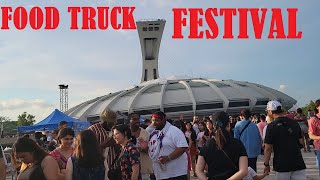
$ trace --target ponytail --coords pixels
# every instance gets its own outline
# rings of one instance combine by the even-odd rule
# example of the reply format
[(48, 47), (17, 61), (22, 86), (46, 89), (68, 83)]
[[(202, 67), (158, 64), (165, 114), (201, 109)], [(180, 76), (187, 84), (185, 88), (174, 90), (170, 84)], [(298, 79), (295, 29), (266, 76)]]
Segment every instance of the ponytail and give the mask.
[(230, 126), (229, 122), (229, 118), (226, 112), (221, 111), (213, 114), (212, 118), (216, 123), (216, 131), (214, 136), (215, 142), (214, 140), (216, 148), (221, 149), (225, 148), (224, 147), (229, 141), (231, 137), (231, 135), (226, 128)]
[(223, 149), (225, 145), (230, 139), (230, 133), (224, 128), (220, 128), (222, 127), (217, 126), (215, 136), (214, 135), (215, 139), (215, 142), (218, 149)]

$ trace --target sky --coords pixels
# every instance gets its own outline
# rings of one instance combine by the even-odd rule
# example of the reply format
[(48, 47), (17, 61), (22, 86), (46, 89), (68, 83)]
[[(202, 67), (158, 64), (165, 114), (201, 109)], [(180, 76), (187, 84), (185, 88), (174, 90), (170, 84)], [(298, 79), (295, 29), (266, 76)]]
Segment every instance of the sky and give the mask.
[[(117, 0), (80, 0), (58, 1), (15, 0), (2, 2), (2, 6), (22, 6), (29, 10), (35, 6), (43, 7), (48, 6), (56, 6), (60, 13), (60, 23), (58, 29), (50, 31), (26, 29), (17, 31), (10, 22), (11, 30), (0, 30), (0, 116), (5, 116), (15, 121), (18, 115), (27, 112), (36, 116), (38, 122), (50, 114), (55, 108), (59, 109), (59, 84), (69, 84), (69, 108), (90, 99), (124, 89), (140, 83), (142, 62), (139, 38), (136, 30), (70, 30), (70, 15), (67, 11), (67, 6), (107, 6), (111, 8), (115, 6), (136, 6), (134, 13), (135, 22), (142, 19), (165, 19), (166, 23), (159, 54), (159, 71), (161, 79), (172, 76), (185, 76), (218, 79), (230, 79), (261, 84), (281, 91), (296, 99), (300, 107), (312, 100), (320, 98), (319, 92), (320, 86), (317, 82), (317, 72), (319, 72), (320, 58), (319, 44), (320, 40), (320, 11), (320, 2), (316, 0), (303, 1), (295, 0), (264, 1), (258, 0), (232, 0), (228, 1), (220, 0), (203, 1), (185, 0), (133, 0), (129, 1)], [(213, 8), (268, 8), (262, 40), (254, 39), (252, 23), (249, 18), (248, 28), (250, 39), (223, 39), (222, 35), (224, 22), (222, 17), (215, 17), (221, 32), (217, 39), (172, 39), (173, 31), (173, 15), (172, 8), (196, 8)], [(303, 33), (302, 39), (291, 40), (267, 39), (271, 20), (271, 8), (282, 8), (284, 25), (287, 33), (287, 17), (286, 8), (298, 8), (297, 19), (297, 29)], [(233, 31), (236, 38), (239, 25), (238, 16), (234, 16)], [(188, 36), (189, 26), (183, 29), (184, 36)], [(199, 30), (204, 30), (209, 26), (205, 25)]]

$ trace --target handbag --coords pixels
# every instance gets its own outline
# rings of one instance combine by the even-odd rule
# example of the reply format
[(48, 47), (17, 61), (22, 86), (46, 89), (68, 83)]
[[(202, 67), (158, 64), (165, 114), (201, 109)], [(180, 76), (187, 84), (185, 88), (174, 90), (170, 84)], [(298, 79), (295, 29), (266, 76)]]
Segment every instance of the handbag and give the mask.
[(115, 168), (114, 164), (115, 166), (115, 163), (120, 159), (118, 159), (120, 155), (121, 154), (118, 154), (113, 161), (108, 171), (108, 178), (111, 180), (121, 180), (122, 178), (122, 173), (120, 168)]

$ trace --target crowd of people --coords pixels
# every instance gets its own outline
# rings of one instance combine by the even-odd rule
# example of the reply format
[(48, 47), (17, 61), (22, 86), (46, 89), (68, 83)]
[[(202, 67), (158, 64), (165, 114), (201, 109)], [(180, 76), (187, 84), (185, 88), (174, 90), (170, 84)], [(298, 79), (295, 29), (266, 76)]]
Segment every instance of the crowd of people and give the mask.
[[(275, 178), (280, 180), (287, 179), (306, 179), (306, 166), (302, 157), (301, 148), (306, 153), (310, 152), (309, 140), (313, 140), (317, 161), (320, 165), (320, 100), (316, 100), (315, 115), (304, 116), (301, 109), (294, 113), (284, 114), (281, 103), (277, 101), (270, 101), (267, 105), (266, 114), (254, 115), (247, 109), (242, 110), (239, 116), (230, 116), (224, 112), (217, 112), (210, 116), (201, 118), (195, 115), (192, 120), (185, 120), (182, 115), (179, 120), (169, 120), (162, 111), (154, 112), (151, 116), (151, 120), (146, 120), (142, 125), (140, 115), (136, 113), (130, 114), (127, 121), (118, 121), (116, 112), (106, 109), (100, 115), (101, 122), (92, 125), (87, 129), (76, 134), (72, 128), (68, 127), (67, 123), (61, 122), (57, 130), (52, 131), (51, 136), (44, 143), (42, 134), (36, 134), (34, 140), (26, 136), (20, 138), (13, 144), (12, 158), (17, 171), (16, 180), (61, 180), (152, 180), (157, 179), (180, 180), (188, 180), (192, 176), (197, 177), (201, 180), (207, 179), (212, 180), (221, 179), (262, 179), (270, 173), (270, 161), (273, 153), (273, 169), (276, 173)], [(257, 175), (257, 159), (260, 154), (264, 155), (264, 171)], [(5, 169), (1, 161), (4, 157), (0, 151), (0, 180), (5, 178)]]

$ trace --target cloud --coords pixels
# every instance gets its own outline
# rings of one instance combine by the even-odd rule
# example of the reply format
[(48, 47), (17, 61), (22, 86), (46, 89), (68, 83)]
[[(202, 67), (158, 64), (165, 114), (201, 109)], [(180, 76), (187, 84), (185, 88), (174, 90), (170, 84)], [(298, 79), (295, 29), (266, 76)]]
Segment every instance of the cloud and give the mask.
[(107, 0), (107, 1), (109, 5), (114, 4), (115, 0)]
[(48, 102), (43, 99), (32, 99), (30, 100), (18, 98), (12, 98), (14, 99), (4, 100), (0, 100), (0, 109), (1, 113), (0, 115), (4, 115), (10, 118), (11, 120), (16, 121), (18, 116), (24, 112), (26, 112), (35, 116), (36, 123), (40, 121), (46, 117), (52, 112), (54, 108), (59, 107), (56, 105)]
[(31, 9), (32, 9), (32, 8), (37, 6), (38, 5), (31, 4), (24, 7)]
[[(41, 89), (46, 88), (51, 88), (66, 79), (72, 82), (76, 82), (80, 81), (90, 83), (87, 81), (94, 79), (103, 80), (114, 79), (114, 77), (108, 76), (108, 72), (114, 74), (118, 74), (120, 69), (124, 72), (128, 72), (130, 68), (135, 66), (139, 60), (140, 56), (134, 56), (134, 60), (131, 60), (133, 56), (132, 49), (127, 46), (120, 45), (116, 46), (109, 46), (99, 45), (91, 47), (85, 44), (86, 40), (77, 40), (72, 37), (66, 43), (60, 44), (54, 40), (58, 38), (47, 37), (48, 41), (52, 41), (52, 44), (48, 44), (47, 41), (42, 41), (42, 33), (38, 36), (31, 33), (26, 36), (26, 38), (19, 40), (12, 36), (12, 40), (1, 41), (4, 47), (0, 49), (0, 54), (3, 54), (0, 58), (0, 72), (6, 76), (0, 77), (0, 84), (4, 84), (6, 88), (32, 88), (36, 87)], [(133, 36), (134, 32), (123, 32), (130, 36)], [(95, 40), (88, 39), (87, 43), (93, 43)], [(114, 63), (115, 58), (118, 62), (122, 62), (124, 63)], [(120, 77), (125, 74), (122, 73), (116, 77)], [(98, 37), (92, 36), (93, 39)], [(123, 53), (124, 50), (128, 53)], [(123, 65), (125, 62), (126, 66)], [(52, 45), (53, 43), (56, 47)], [(14, 69), (14, 74), (12, 73)]]
[[(87, 88), (89, 89), (84, 89), (83, 86), (80, 86), (83, 88), (79, 88), (79, 90), (77, 91), (72, 92), (72, 94), (68, 93), (70, 94), (69, 99), (69, 106), (68, 104), (69, 109), (79, 104), (92, 99), (109, 94), (109, 93), (113, 93), (117, 91), (122, 90), (120, 87), (119, 89), (113, 88), (102, 88), (102, 87), (94, 89), (94, 90)], [(85, 92), (87, 93), (82, 93)]]
[(286, 85), (282, 85), (284, 84), (280, 85), (279, 90), (281, 92), (285, 93), (287, 89), (288, 86)]
[(130, 30), (125, 30), (121, 29), (119, 30), (115, 30), (115, 32), (120, 33), (121, 33), (121, 35), (125, 36), (126, 39), (131, 39), (135, 38), (136, 34), (136, 31)]
[[(43, 99), (36, 98), (32, 99), (14, 98), (6, 100), (0, 99), (0, 112), (1, 112), (0, 116), (5, 116), (9, 117), (13, 121), (17, 120), (18, 115), (22, 114), (24, 112), (34, 115), (36, 122), (38, 122), (45, 118), (55, 109), (59, 109), (60, 105), (59, 104), (59, 97), (57, 92), (57, 96), (53, 99), (51, 101)], [(122, 89), (121, 87), (115, 88), (103, 88), (104, 84), (100, 82), (92, 82), (92, 86), (88, 86), (87, 84), (76, 82), (77, 83), (72, 85), (69, 90), (68, 105), (69, 109), (79, 104), (97, 97), (109, 94), (117, 91)], [(42, 93), (44, 91), (38, 91)]]
[(145, 7), (147, 6), (148, 0), (140, 0), (139, 2), (140, 6)]
[(47, 103), (45, 100), (41, 99), (26, 100), (26, 99), (15, 98), (13, 99), (5, 100), (1, 100), (0, 107), (1, 110), (14, 110), (27, 108), (38, 109), (50, 107), (53, 107), (54, 105), (50, 103)]
[(160, 8), (165, 8), (165, 7), (178, 5), (182, 3), (182, 0), (156, 0), (155, 3), (156, 6)]

